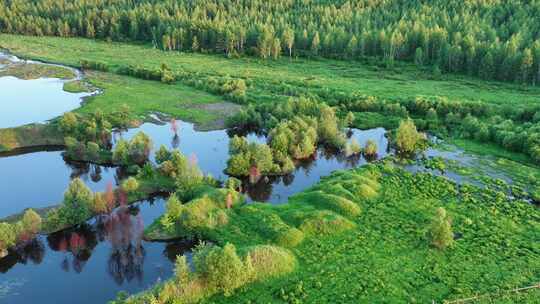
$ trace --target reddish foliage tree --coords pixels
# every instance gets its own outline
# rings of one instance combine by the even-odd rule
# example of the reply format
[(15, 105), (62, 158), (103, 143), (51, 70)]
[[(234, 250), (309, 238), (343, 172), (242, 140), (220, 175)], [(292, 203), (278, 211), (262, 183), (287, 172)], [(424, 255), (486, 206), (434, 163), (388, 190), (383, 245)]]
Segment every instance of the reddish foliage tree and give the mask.
[(260, 176), (260, 172), (258, 168), (255, 165), (251, 167), (249, 171), (249, 178), (251, 184), (255, 183), (259, 180)]
[(192, 153), (190, 157), (190, 163), (192, 167), (196, 167), (198, 163), (198, 159), (196, 154), (194, 153)]
[(170, 123), (171, 125), (171, 131), (175, 134), (179, 133), (178, 132), (178, 126), (176, 120), (173, 118)]
[(113, 187), (111, 182), (108, 182), (105, 193), (105, 199), (107, 206), (108, 212), (110, 212), (114, 209), (115, 205), (115, 196), (113, 191)]
[(119, 188), (117, 191), (118, 201), (120, 206), (125, 207), (127, 204), (127, 195), (125, 191), (123, 189)]

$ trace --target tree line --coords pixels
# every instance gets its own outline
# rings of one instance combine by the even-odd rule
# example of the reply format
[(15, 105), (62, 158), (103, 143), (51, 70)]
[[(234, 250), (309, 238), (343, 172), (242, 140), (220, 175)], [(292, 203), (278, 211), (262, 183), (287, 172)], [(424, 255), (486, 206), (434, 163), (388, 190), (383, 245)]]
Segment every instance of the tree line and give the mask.
[(536, 84), (540, 82), (540, 4), (536, 1), (494, 1), (476, 0), (463, 2), (458, 0), (414, 1), (321, 1), (287, 0), (266, 1), (214, 0), (189, 1), (181, 0), (143, 0), (139, 1), (125, 0), (108, 1), (90, 0), (7, 0), (0, 3), (0, 31), (6, 33), (59, 36), (65, 37), (74, 36), (122, 41), (139, 41), (149, 43), (162, 49), (224, 54), (234, 56), (246, 54), (267, 58), (277, 58), (281, 56), (318, 56), (346, 59), (357, 59), (374, 56), (382, 59), (390, 66), (397, 60), (411, 61), (420, 66), (431, 66), (435, 71), (464, 73), (488, 79)]

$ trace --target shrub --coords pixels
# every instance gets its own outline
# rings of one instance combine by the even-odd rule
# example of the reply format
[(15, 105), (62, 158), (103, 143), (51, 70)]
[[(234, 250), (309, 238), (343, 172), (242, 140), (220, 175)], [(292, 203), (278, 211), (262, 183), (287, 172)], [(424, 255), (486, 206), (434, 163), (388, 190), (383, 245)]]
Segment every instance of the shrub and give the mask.
[(440, 207), (436, 209), (436, 213), (431, 223), (429, 230), (429, 234), (430, 240), (432, 245), (439, 249), (444, 249), (451, 246), (454, 242), (452, 229), (451, 224), (451, 219), (444, 208)]
[(329, 211), (318, 211), (309, 215), (302, 223), (299, 228), (302, 231), (307, 234), (316, 236), (317, 235), (327, 235), (339, 233), (355, 228), (355, 224), (347, 219), (333, 212)]
[(251, 280), (253, 273), (253, 269), (249, 258), (244, 262), (238, 255), (236, 251), (236, 247), (229, 243), (222, 248), (215, 246), (205, 246), (197, 250), (193, 258), (197, 276), (203, 277), (209, 288), (217, 290), (219, 292), (223, 292), (225, 296), (231, 295), (234, 290)]
[(7, 249), (15, 245), (16, 239), (16, 232), (13, 225), (12, 225), (8, 223), (2, 223), (4, 222), (0, 223), (0, 258), (6, 255), (7, 255)]
[(103, 214), (108, 212), (109, 210), (108, 203), (107, 205), (106, 195), (102, 193), (95, 193), (93, 200), (92, 207), (92, 211), (96, 214)]
[(34, 210), (30, 209), (29, 209), (27, 210), (26, 210), (21, 221), (23, 230), (26, 233), (32, 234), (32, 235), (37, 233), (41, 230), (42, 220), (39, 214), (37, 214)]
[(351, 141), (346, 144), (345, 149), (345, 155), (348, 157), (355, 155), (357, 155), (362, 152), (361, 146), (355, 138), (354, 137)]
[(414, 153), (418, 148), (420, 142), (423, 138), (422, 134), (418, 132), (414, 123), (411, 119), (406, 119), (408, 120), (401, 121), (396, 134), (396, 144), (399, 152), (404, 153)]
[(248, 256), (251, 262), (256, 280), (264, 280), (269, 278), (281, 276), (289, 273), (293, 271), (297, 264), (294, 255), (286, 249), (269, 245), (260, 245), (248, 249)]
[(94, 142), (88, 142), (87, 144), (86, 153), (87, 157), (92, 160), (95, 160), (99, 158), (99, 156), (100, 148), (98, 144)]
[(127, 178), (122, 184), (122, 189), (128, 193), (132, 193), (138, 190), (139, 186), (139, 184), (136, 178), (132, 177)]
[(304, 234), (298, 229), (293, 227), (291, 228), (285, 229), (281, 229), (281, 230), (277, 232), (277, 235), (275, 239), (275, 243), (281, 246), (286, 247), (294, 247), (301, 243), (304, 239)]
[(159, 164), (161, 164), (166, 161), (171, 159), (171, 152), (164, 146), (166, 145), (161, 145), (157, 152), (155, 154), (156, 163)]
[(366, 143), (365, 147), (363, 152), (366, 157), (374, 157), (378, 154), (377, 153), (378, 148), (376, 143), (372, 140), (368, 140)]

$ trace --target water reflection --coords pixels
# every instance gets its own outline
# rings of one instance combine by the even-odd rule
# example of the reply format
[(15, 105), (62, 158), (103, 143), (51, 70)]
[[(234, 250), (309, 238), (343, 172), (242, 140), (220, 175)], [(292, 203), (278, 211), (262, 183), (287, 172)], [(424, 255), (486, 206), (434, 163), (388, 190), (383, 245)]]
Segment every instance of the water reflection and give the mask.
[[(128, 175), (122, 169), (64, 160), (59, 152), (40, 152), (8, 157), (0, 157), (0, 169), (11, 174), (0, 174), (0, 192), (4, 205), (0, 210), (0, 217), (7, 216), (21, 211), (25, 208), (46, 207), (61, 201), (63, 194), (71, 179), (81, 177), (93, 191), (104, 191), (109, 182), (117, 183)], [(143, 131), (151, 137), (154, 144), (154, 153), (162, 144), (170, 149), (177, 147), (187, 156), (196, 157), (203, 172), (224, 181), (228, 176), (224, 173), (229, 155), (228, 148), (231, 132), (220, 130), (203, 132), (195, 130), (193, 124), (180, 121), (175, 121), (176, 127), (171, 122), (159, 124), (146, 123), (138, 128), (116, 132), (113, 137), (113, 142), (117, 142), (119, 138), (130, 139), (139, 131)], [(348, 157), (336, 150), (321, 148), (311, 158), (297, 162), (297, 169), (290, 175), (282, 177), (270, 177), (263, 180), (258, 180), (255, 184), (245, 183), (245, 188), (250, 200), (265, 201), (276, 203), (285, 202), (290, 195), (303, 190), (319, 181), (320, 177), (328, 175), (335, 170), (351, 168), (364, 164), (368, 161), (361, 155)], [(387, 155), (388, 142), (385, 136), (385, 130), (381, 128), (367, 130), (349, 130), (350, 139), (355, 138), (363, 147), (368, 139), (374, 140), (378, 147), (378, 158)], [(247, 136), (250, 142), (266, 142), (265, 135), (250, 132)]]
[[(26, 283), (16, 287), (13, 291), (0, 298), (0, 302), (6, 301), (10, 303), (31, 303), (40, 300), (40, 286), (56, 280), (58, 284), (65, 283), (76, 291), (83, 293), (89, 288), (101, 291), (97, 293), (93, 293), (86, 299), (77, 300), (78, 303), (103, 303), (112, 298), (119, 290), (126, 290), (130, 292), (137, 292), (171, 276), (176, 256), (190, 251), (194, 244), (190, 242), (149, 243), (142, 239), (144, 225), (153, 222), (164, 210), (163, 198), (153, 202), (148, 202), (135, 206), (117, 208), (112, 214), (98, 217), (79, 227), (52, 234), (46, 237), (40, 237), (22, 246), (0, 261), (0, 280), (13, 280), (24, 278)], [(73, 303), (74, 296), (52, 287), (44, 296), (55, 299), (54, 303)], [(54, 278), (45, 282), (43, 278)]]

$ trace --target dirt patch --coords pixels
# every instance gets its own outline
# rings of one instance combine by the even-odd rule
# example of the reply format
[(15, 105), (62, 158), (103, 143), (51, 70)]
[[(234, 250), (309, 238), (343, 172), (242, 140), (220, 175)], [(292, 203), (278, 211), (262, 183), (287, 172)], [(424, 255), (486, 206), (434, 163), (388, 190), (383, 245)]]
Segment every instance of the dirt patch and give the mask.
[(182, 105), (182, 107), (198, 109), (203, 110), (215, 116), (217, 118), (212, 121), (204, 123), (195, 123), (195, 129), (199, 131), (205, 131), (223, 129), (225, 128), (225, 120), (239, 112), (242, 107), (240, 105), (229, 102), (217, 102), (219, 103), (199, 104), (188, 104)]

